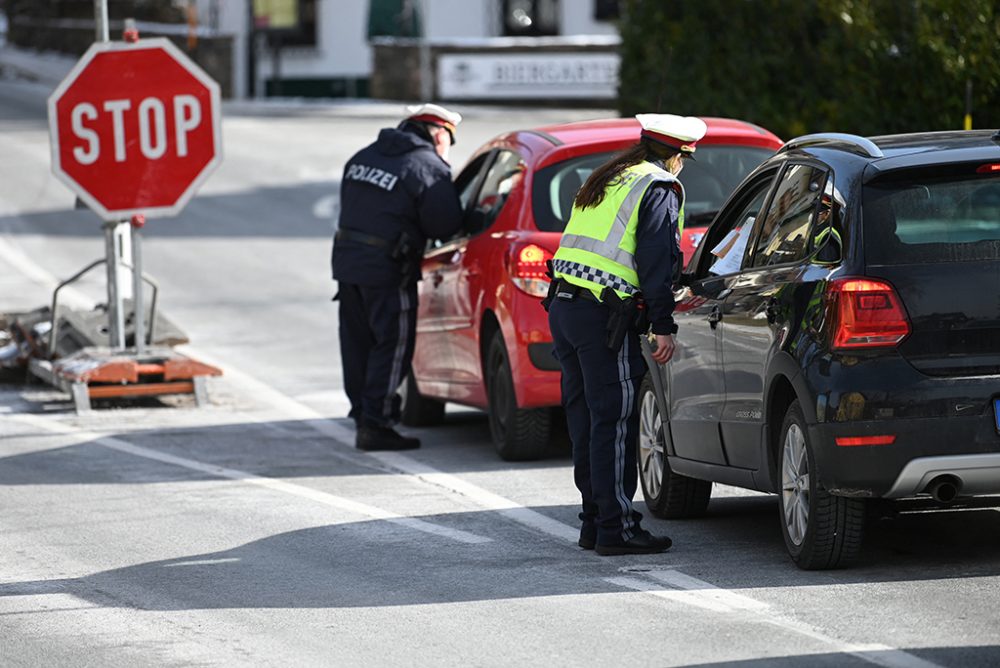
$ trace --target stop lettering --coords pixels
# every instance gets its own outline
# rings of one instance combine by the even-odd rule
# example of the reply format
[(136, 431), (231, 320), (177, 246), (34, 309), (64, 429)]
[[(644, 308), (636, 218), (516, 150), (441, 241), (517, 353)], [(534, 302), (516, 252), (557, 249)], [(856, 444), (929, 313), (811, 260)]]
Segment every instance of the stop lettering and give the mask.
[(221, 159), (219, 86), (166, 39), (152, 39), (131, 44), (101, 43), (93, 45), (48, 101), (54, 173), (105, 219), (123, 218), (138, 212), (152, 216), (176, 215)]

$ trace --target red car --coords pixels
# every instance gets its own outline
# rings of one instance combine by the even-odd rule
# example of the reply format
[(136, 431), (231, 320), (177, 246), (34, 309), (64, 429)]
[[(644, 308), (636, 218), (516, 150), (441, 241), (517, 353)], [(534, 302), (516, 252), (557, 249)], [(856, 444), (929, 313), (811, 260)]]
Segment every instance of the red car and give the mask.
[[(571, 212), (573, 198), (590, 173), (613, 153), (638, 141), (640, 126), (631, 118), (565, 124), (512, 132), (496, 138), (477, 150), (455, 181), (468, 216), (464, 232), (428, 249), (424, 256), (413, 370), (403, 389), (403, 423), (410, 425), (431, 425), (443, 420), (445, 401), (487, 409), (492, 437), (499, 455), (506, 460), (534, 459), (548, 452), (557, 419), (561, 421), (559, 365), (551, 355), (552, 343), (546, 315), (539, 302), (547, 293), (546, 261), (552, 257)], [(781, 146), (781, 141), (769, 131), (739, 120), (705, 118), (708, 134), (699, 142), (696, 160), (687, 162), (681, 178), (686, 190), (686, 224), (681, 244), (687, 259), (716, 212), (743, 178)]]

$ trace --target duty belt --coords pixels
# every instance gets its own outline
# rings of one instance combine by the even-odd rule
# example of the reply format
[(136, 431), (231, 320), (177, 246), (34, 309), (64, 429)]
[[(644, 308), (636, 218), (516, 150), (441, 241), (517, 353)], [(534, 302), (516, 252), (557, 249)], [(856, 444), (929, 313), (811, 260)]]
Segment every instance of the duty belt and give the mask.
[(561, 279), (556, 279), (555, 292), (555, 297), (560, 299), (569, 300), (580, 298), (597, 303), (602, 303), (600, 299), (588, 288), (575, 285)]
[(382, 249), (388, 249), (395, 243), (382, 237), (376, 236), (353, 230), (345, 229), (339, 229), (336, 233), (335, 240), (359, 243)]

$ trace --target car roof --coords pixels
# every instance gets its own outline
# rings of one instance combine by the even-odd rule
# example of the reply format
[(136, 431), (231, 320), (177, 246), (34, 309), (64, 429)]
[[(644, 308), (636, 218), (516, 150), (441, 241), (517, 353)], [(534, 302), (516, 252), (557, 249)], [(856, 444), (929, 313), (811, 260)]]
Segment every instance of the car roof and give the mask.
[[(541, 133), (555, 139), (559, 144), (578, 145), (619, 141), (624, 142), (639, 140), (640, 124), (633, 118), (612, 118), (551, 125), (535, 128), (534, 132)], [(705, 144), (720, 143), (733, 143), (766, 146), (776, 148), (782, 143), (778, 137), (766, 129), (745, 121), (725, 118), (701, 117), (707, 126), (706, 136), (700, 141)]]
[(877, 136), (870, 138), (882, 151), (886, 158), (931, 151), (977, 148), (992, 144), (994, 134), (994, 130), (977, 130), (973, 131), (948, 131), (924, 132)]
[(786, 154), (802, 151), (827, 160), (839, 155), (866, 164), (866, 180), (895, 169), (980, 161), (991, 162), (1000, 162), (1000, 134), (990, 130), (948, 131), (922, 132), (866, 137), (839, 133), (824, 133), (799, 137), (789, 141), (776, 157), (781, 157)]

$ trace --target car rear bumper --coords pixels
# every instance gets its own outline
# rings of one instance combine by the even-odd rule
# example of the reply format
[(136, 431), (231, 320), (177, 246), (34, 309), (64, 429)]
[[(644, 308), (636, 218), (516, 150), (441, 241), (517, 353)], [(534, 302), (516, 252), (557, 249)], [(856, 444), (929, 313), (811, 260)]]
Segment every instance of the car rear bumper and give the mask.
[(951, 479), (957, 487), (957, 493), (961, 495), (983, 495), (1000, 493), (1000, 453), (961, 455), (918, 458), (909, 462), (900, 473), (892, 487), (884, 496), (888, 498), (899, 498), (914, 495), (925, 491), (937, 480), (941, 478)]
[[(821, 484), (832, 493), (844, 496), (898, 498), (925, 493), (930, 483), (940, 475), (949, 475), (961, 482), (961, 494), (985, 494), (1000, 493), (1000, 438), (994, 416), (990, 414), (971, 417), (865, 421), (815, 424), (809, 428)], [(894, 443), (884, 445), (839, 446), (836, 442), (837, 437), (894, 435)]]

